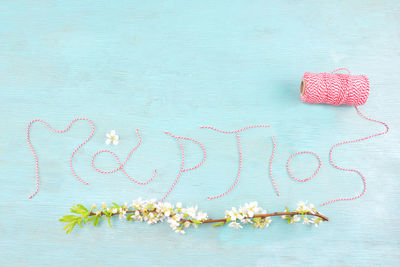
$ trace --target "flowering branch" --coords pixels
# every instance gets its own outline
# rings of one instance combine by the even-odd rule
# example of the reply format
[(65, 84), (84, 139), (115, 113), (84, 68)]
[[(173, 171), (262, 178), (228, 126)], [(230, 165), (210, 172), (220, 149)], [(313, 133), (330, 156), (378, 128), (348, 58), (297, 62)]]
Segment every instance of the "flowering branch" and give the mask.
[[(133, 202), (129, 207), (127, 203), (121, 206), (115, 203), (111, 207), (107, 207), (104, 202), (99, 210), (93, 204), (90, 210), (80, 204), (76, 205), (71, 208), (71, 212), (79, 215), (65, 215), (59, 221), (68, 223), (63, 229), (69, 234), (77, 224), (81, 227), (88, 222), (93, 222), (94, 227), (98, 225), (101, 219), (107, 219), (111, 228), (111, 217), (118, 215), (120, 219), (125, 219), (128, 221), (143, 221), (149, 224), (154, 224), (166, 220), (175, 232), (185, 234), (184, 228), (188, 228), (191, 225), (195, 227), (204, 223), (214, 223), (213, 226), (222, 226), (229, 222), (229, 226), (237, 229), (243, 228), (242, 224), (252, 224), (253, 227), (260, 228), (268, 227), (271, 222), (271, 217), (280, 216), (290, 224), (303, 220), (303, 224), (313, 224), (317, 227), (323, 221), (330, 221), (327, 217), (319, 213), (312, 204), (308, 205), (304, 202), (299, 202), (297, 208), (292, 212), (288, 208), (283, 212), (268, 213), (259, 206), (257, 202), (247, 203), (238, 209), (234, 208), (225, 212), (225, 218), (219, 219), (209, 219), (206, 213), (199, 211), (197, 206), (183, 208), (181, 203), (177, 203), (175, 207), (172, 204), (164, 202), (156, 202), (156, 200), (143, 200), (139, 199)], [(311, 216), (314, 218), (307, 218)]]

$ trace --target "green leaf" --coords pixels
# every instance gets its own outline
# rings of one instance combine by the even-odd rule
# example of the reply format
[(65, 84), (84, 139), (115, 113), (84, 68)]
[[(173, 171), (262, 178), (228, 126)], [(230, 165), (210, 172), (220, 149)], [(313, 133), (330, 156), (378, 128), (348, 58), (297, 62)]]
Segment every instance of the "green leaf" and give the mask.
[(59, 219), (59, 221), (64, 222), (70, 222), (76, 220), (77, 217), (78, 219), (78, 216), (72, 215), (67, 215), (63, 216), (63, 217)]
[(111, 216), (109, 216), (108, 219), (109, 226), (112, 227), (111, 222)]
[(78, 225), (82, 228), (83, 227), (82, 222), (83, 218), (78, 218), (77, 221), (76, 221)]
[(89, 212), (83, 205), (79, 204), (77, 205), (72, 207), (70, 210), (72, 213), (75, 213), (84, 215), (89, 213)]
[(78, 214), (81, 212), (78, 212), (74, 207), (70, 209), (71, 214), (72, 213), (76, 213)]
[(128, 215), (126, 220), (128, 221), (132, 221), (134, 219), (131, 217), (135, 215), (132, 213)]
[(220, 223), (216, 223), (212, 225), (213, 227), (222, 226), (226, 223), (224, 222), (218, 222)]
[(66, 229), (72, 227), (70, 226), (74, 227), (76, 223), (76, 221), (74, 221), (69, 223), (63, 228), (64, 232)]
[(96, 217), (93, 224), (95, 225), (93, 226), (97, 226), (99, 222), (99, 218), (97, 215)]
[(76, 222), (73, 222), (69, 227), (67, 231), (66, 232), (67, 234), (71, 233), (74, 228), (76, 224)]
[(88, 212), (88, 209), (84, 206), (81, 204), (77, 204), (78, 207), (83, 210), (87, 212)]
[(256, 222), (260, 223), (261, 222), (261, 218), (260, 217), (257, 217), (252, 219), (255, 223)]
[(118, 208), (119, 210), (120, 206), (114, 202), (112, 202), (114, 208)]
[(95, 220), (97, 216), (95, 215), (93, 215), (89, 217), (86, 221), (87, 222), (89, 222)]
[(197, 225), (198, 225), (202, 224), (202, 222), (197, 220), (192, 220), (193, 223)]

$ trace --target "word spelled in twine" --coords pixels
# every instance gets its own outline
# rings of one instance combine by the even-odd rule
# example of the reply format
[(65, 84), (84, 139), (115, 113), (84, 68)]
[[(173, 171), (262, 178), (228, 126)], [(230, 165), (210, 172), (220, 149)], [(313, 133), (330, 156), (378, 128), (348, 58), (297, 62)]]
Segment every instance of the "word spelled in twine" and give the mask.
[(52, 128), (49, 124), (44, 121), (40, 119), (37, 119), (30, 121), (27, 127), (27, 141), (35, 160), (36, 178), (36, 189), (32, 195), (28, 198), (30, 199), (36, 195), (39, 189), (39, 169), (38, 158), (36, 153), (31, 143), (30, 136), (30, 128), (32, 124), (36, 122), (40, 122), (46, 126), (47, 128), (53, 132), (58, 133), (63, 133), (68, 131), (75, 122), (80, 120), (87, 121), (91, 124), (92, 131), (91, 132), (90, 136), (82, 143), (75, 148), (70, 158), (70, 167), (71, 171), (76, 178), (81, 182), (87, 185), (88, 183), (82, 180), (76, 173), (72, 165), (72, 161), (74, 156), (79, 149), (84, 145), (93, 137), (95, 129), (94, 123), (90, 120), (85, 118), (75, 118), (68, 126), (68, 127), (63, 130), (56, 130)]
[[(338, 69), (331, 73), (305, 73), (302, 80), (300, 89), (301, 95), (301, 100), (306, 103), (321, 103), (333, 105), (350, 105), (354, 106), (358, 114), (365, 119), (382, 124), (387, 130), (358, 139), (347, 141), (343, 141), (332, 146), (329, 153), (329, 160), (331, 165), (339, 170), (357, 173), (361, 178), (364, 187), (361, 193), (352, 197), (342, 197), (332, 200), (324, 202), (322, 206), (339, 201), (352, 200), (359, 198), (364, 195), (367, 187), (365, 177), (359, 170), (340, 167), (334, 163), (332, 156), (335, 148), (341, 145), (363, 141), (381, 135), (387, 134), (389, 130), (389, 126), (385, 123), (368, 117), (361, 113), (358, 106), (363, 104), (367, 101), (369, 93), (369, 81), (367, 77), (363, 75), (351, 75), (347, 69)], [(182, 155), (179, 172), (174, 182), (163, 198), (158, 202), (163, 202), (168, 196), (176, 185), (183, 173), (198, 168), (203, 164), (206, 158), (206, 151), (203, 145), (198, 141), (191, 138), (176, 136), (168, 132), (164, 132), (176, 140), (179, 144)], [(302, 182), (308, 181), (315, 177), (321, 168), (321, 159), (316, 153), (309, 151), (300, 151), (290, 156), (287, 162), (286, 167), (290, 177), (297, 181)], [(121, 163), (117, 155), (113, 152), (109, 150), (102, 150), (95, 153), (92, 158), (91, 165), (97, 172), (105, 174), (116, 172), (120, 170), (132, 181), (141, 185), (145, 185), (151, 182), (155, 176), (158, 170), (155, 170), (151, 178), (144, 182), (137, 181), (129, 175), (124, 168), (127, 162), (134, 152), (140, 145), (142, 140), (138, 130), (136, 132), (139, 140), (137, 145), (132, 149), (123, 163)], [(90, 140), (93, 136), (95, 128), (93, 122), (84, 118), (76, 118), (63, 130), (55, 130), (42, 120), (36, 119), (29, 122), (27, 129), (27, 141), (36, 163), (36, 191), (28, 198), (31, 198), (37, 194), (39, 187), (39, 170), (38, 157), (31, 143), (30, 136), (30, 128), (33, 123), (37, 122), (41, 122), (50, 130), (56, 133), (62, 133), (67, 132), (76, 121), (81, 120), (87, 121), (91, 124), (92, 130), (90, 136), (73, 151), (70, 160), (70, 169), (74, 176), (82, 183), (87, 184), (76, 173), (72, 166), (72, 160), (77, 151)], [(309, 153), (315, 156), (318, 160), (319, 164), (317, 170), (310, 177), (303, 179), (296, 178), (292, 173), (289, 166), (291, 159), (297, 155)], [(221, 133), (230, 134), (235, 134), (238, 146), (239, 164), (236, 178), (232, 186), (223, 193), (215, 196), (210, 196), (206, 199), (217, 199), (227, 194), (233, 190), (238, 183), (242, 167), (242, 153), (240, 135), (241, 132), (252, 128), (266, 128), (270, 125), (255, 125), (232, 131), (225, 131), (214, 128), (215, 127), (202, 126), (201, 129), (210, 129)], [(185, 155), (185, 151), (181, 140), (188, 140), (197, 143), (201, 148), (203, 152), (203, 158), (200, 163), (193, 167), (184, 169)], [(104, 171), (97, 168), (94, 163), (95, 157), (102, 153), (110, 153), (117, 161), (118, 167), (109, 171)], [(272, 164), (276, 150), (276, 141), (275, 136), (272, 137), (273, 145), (272, 153), (269, 162), (269, 175), (278, 197), (280, 194), (272, 173)], [(335, 73), (340, 70), (344, 70), (348, 72), (347, 74)]]
[[(135, 150), (140, 146), (142, 141), (141, 136), (138, 129), (137, 128), (136, 133), (137, 135), (139, 140), (137, 144), (130, 152), (123, 163), (121, 165), (121, 163), (117, 155), (113, 152), (109, 150), (102, 150), (95, 153), (92, 158), (91, 163), (92, 167), (98, 172), (103, 174), (107, 174), (116, 172), (120, 170), (132, 181), (136, 183), (141, 185), (145, 185), (151, 182), (154, 178), (157, 173), (157, 169), (154, 170), (152, 177), (148, 180), (144, 182), (137, 181), (137, 180), (133, 178), (128, 174), (124, 168), (124, 167), (129, 159), (132, 155)], [(112, 155), (116, 160), (119, 166), (116, 168), (112, 170), (108, 171), (104, 171), (97, 168), (94, 163), (95, 158), (102, 153), (108, 153)]]

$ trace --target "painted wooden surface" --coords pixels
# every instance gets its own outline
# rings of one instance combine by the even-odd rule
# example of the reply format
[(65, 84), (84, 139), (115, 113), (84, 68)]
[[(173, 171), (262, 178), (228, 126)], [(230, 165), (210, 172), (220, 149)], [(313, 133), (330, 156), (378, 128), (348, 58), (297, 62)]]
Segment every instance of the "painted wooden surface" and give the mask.
[[(400, 1), (202, 1), (0, 1), (0, 178), (0, 266), (169, 266), (250, 266), (399, 266), (399, 133)], [(336, 161), (344, 166), (360, 169), (367, 178), (367, 194), (361, 199), (318, 208), (332, 220), (316, 229), (300, 225), (290, 226), (276, 219), (268, 229), (260, 230), (203, 227), (189, 231), (183, 236), (173, 233), (166, 224), (151, 226), (115, 221), (112, 230), (104, 223), (98, 228), (89, 226), (65, 236), (58, 218), (67, 213), (71, 205), (130, 201), (138, 197), (161, 198), (168, 189), (179, 171), (180, 155), (178, 144), (163, 131), (199, 139), (206, 147), (209, 156), (203, 167), (183, 175), (168, 201), (197, 204), (212, 217), (221, 217), (225, 209), (255, 200), (270, 211), (278, 211), (287, 206), (294, 207), (298, 200), (308, 200), (316, 204), (341, 196), (353, 196), (362, 190), (362, 183), (356, 175), (339, 172), (328, 164), (329, 148), (338, 141), (360, 137), (383, 130), (381, 126), (361, 119), (353, 108), (302, 104), (298, 95), (300, 80), (305, 71), (320, 72), (333, 70), (338, 67), (349, 67), (353, 72), (369, 75), (371, 82), (370, 100), (361, 109), (364, 113), (390, 123), (391, 134), (361, 143), (344, 146), (335, 152)], [(136, 143), (135, 128), (141, 129), (144, 142), (127, 166), (127, 171), (139, 179), (147, 179), (156, 167), (160, 173), (149, 186), (137, 186), (120, 173), (109, 175), (98, 174), (90, 166), (90, 159), (94, 152), (105, 148), (105, 133), (114, 128), (121, 137), (120, 145), (111, 148), (123, 159)], [(90, 184), (86, 186), (77, 181), (69, 170), (68, 163), (71, 151), (90, 134), (88, 123), (79, 122), (67, 133), (58, 135), (49, 132), (42, 124), (32, 126), (32, 141), (38, 153), (41, 179), (39, 193), (33, 200), (27, 200), (35, 185), (34, 161), (26, 142), (26, 126), (31, 119), (40, 118), (61, 130), (76, 116), (91, 118), (97, 126), (94, 138), (76, 156), (73, 163), (78, 174)], [(289, 155), (300, 150), (312, 150), (320, 155), (323, 164), (319, 175), (311, 181), (302, 184), (290, 179), (284, 166)], [(225, 129), (236, 129), (252, 124), (271, 124), (271, 129), (254, 129), (243, 132), (243, 171), (237, 188), (223, 199), (208, 201), (205, 197), (223, 192), (233, 183), (238, 164), (236, 137), (198, 128), (204, 124)], [(271, 135), (277, 137), (277, 152), (273, 172), (282, 195), (276, 196), (268, 176), (267, 164), (272, 148)], [(313, 158), (305, 156), (291, 162), (297, 176), (311, 175), (316, 165)], [(188, 167), (201, 159), (201, 151), (196, 145), (185, 142)], [(97, 162), (103, 169), (117, 166), (112, 157), (104, 157)]]

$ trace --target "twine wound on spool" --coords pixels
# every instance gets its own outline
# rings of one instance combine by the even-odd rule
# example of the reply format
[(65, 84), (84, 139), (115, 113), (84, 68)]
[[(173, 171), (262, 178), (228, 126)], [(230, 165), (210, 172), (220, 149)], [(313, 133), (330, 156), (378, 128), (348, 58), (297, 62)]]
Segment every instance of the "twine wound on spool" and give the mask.
[[(306, 72), (303, 77), (300, 87), (301, 101), (308, 103), (323, 103), (333, 105), (350, 105), (357, 106), (365, 104), (368, 98), (369, 92), (369, 81), (366, 75), (351, 75), (349, 71), (346, 69), (338, 69), (331, 73), (314, 73)], [(348, 71), (348, 74), (334, 73), (339, 70), (344, 70)]]

